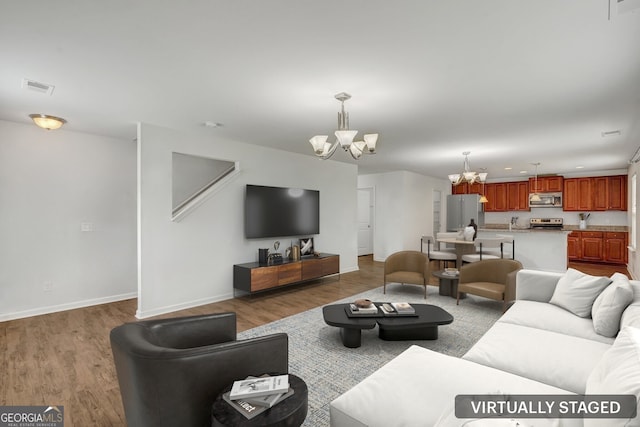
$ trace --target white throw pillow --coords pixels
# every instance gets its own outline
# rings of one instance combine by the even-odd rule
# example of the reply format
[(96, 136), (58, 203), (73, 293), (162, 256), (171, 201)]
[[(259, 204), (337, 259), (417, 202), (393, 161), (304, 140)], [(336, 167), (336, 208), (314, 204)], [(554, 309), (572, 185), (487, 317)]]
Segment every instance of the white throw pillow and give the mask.
[(580, 317), (586, 318), (590, 316), (593, 304), (595, 300), (605, 287), (611, 283), (611, 279), (607, 277), (601, 277), (588, 275), (571, 268), (569, 268), (565, 274), (559, 279), (552, 297), (550, 303), (563, 308), (571, 312)]
[(623, 427), (640, 426), (640, 329), (632, 327), (625, 327), (620, 332), (611, 348), (607, 350), (588, 378), (586, 386), (586, 394), (621, 394), (634, 395), (636, 399), (636, 405), (638, 409), (638, 417), (631, 419), (620, 418), (614, 419), (584, 419), (584, 427)]
[(598, 334), (609, 337), (615, 337), (619, 330), (622, 313), (633, 300), (633, 290), (627, 277), (621, 274), (612, 276), (613, 282), (604, 289), (596, 299), (591, 310), (594, 328)]

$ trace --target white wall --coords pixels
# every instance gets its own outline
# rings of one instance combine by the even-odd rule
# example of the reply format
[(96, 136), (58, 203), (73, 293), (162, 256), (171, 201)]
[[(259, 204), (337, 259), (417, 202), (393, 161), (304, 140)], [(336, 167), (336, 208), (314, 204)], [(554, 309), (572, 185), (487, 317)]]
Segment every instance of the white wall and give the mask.
[[(312, 157), (224, 140), (200, 134), (185, 134), (142, 123), (139, 127), (139, 184), (140, 294), (137, 317), (146, 317), (233, 297), (233, 264), (257, 261), (258, 247), (273, 247), (274, 240), (280, 240), (282, 250), (290, 245), (290, 238), (258, 240), (244, 239), (244, 189), (246, 184), (253, 184), (314, 189), (320, 191), (320, 233), (314, 240), (316, 251), (340, 254), (340, 272), (357, 271), (357, 166), (333, 161), (319, 161)], [(240, 162), (240, 174), (179, 222), (171, 222), (171, 151)]]
[[(0, 121), (0, 321), (136, 297), (136, 218), (135, 214), (136, 186), (136, 146), (134, 142), (62, 130), (46, 131), (31, 125)], [(83, 223), (94, 231), (80, 231)]]
[(401, 250), (420, 250), (420, 239), (422, 235), (433, 234), (433, 189), (442, 191), (443, 197), (450, 192), (450, 184), (448, 180), (438, 179), (404, 171), (379, 174), (362, 175), (358, 177), (358, 188), (374, 188), (375, 200), (374, 249), (374, 259), (378, 261), (384, 261), (388, 255)]

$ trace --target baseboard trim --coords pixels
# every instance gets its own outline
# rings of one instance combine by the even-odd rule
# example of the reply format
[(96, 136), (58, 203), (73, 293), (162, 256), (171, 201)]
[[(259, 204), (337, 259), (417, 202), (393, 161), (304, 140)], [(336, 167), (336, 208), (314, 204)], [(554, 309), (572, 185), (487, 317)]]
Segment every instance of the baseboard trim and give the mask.
[[(236, 296), (232, 293), (228, 293), (208, 298), (200, 299), (173, 305), (166, 306), (148, 310), (141, 311), (139, 308), (136, 312), (136, 318), (141, 319), (162, 315), (188, 309), (204, 305), (218, 302), (234, 298)], [(340, 271), (338, 275), (354, 271), (358, 271), (360, 267), (356, 266), (355, 267), (347, 268)], [(325, 276), (329, 278), (334, 276)]]
[(78, 301), (52, 306), (40, 307), (33, 309), (11, 313), (1, 314), (0, 317), (0, 322), (20, 319), (70, 310), (75, 309), (110, 303), (137, 298), (137, 292), (129, 293), (93, 299)]
[(141, 311), (139, 308), (136, 312), (136, 318), (143, 319), (156, 316), (174, 312), (204, 305), (218, 302), (234, 298), (233, 292), (213, 297), (196, 300), (168, 306), (161, 307), (150, 310)]

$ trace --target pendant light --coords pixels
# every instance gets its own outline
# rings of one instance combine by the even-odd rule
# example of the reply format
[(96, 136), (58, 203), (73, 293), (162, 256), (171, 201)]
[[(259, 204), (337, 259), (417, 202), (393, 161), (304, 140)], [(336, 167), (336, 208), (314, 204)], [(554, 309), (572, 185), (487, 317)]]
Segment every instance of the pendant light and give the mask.
[(540, 202), (542, 200), (541, 199), (537, 191), (538, 189), (538, 183), (537, 179), (538, 175), (538, 166), (540, 165), (540, 162), (532, 163), (531, 164), (535, 166), (534, 190), (534, 192), (530, 197), (530, 201), (536, 202)]

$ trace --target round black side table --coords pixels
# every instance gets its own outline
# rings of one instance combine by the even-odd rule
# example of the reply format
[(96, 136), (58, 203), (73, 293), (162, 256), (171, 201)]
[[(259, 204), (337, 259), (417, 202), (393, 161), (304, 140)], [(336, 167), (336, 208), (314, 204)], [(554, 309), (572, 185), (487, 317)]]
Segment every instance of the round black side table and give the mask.
[(230, 405), (223, 399), (222, 395), (232, 389), (230, 385), (218, 395), (212, 406), (212, 427), (247, 427), (251, 426), (256, 427), (260, 426), (287, 427), (298, 427), (303, 423), (306, 417), (308, 408), (308, 390), (305, 382), (300, 378), (293, 374), (289, 374), (289, 381), (290, 387), (294, 389), (294, 394), (251, 419), (248, 419)]

